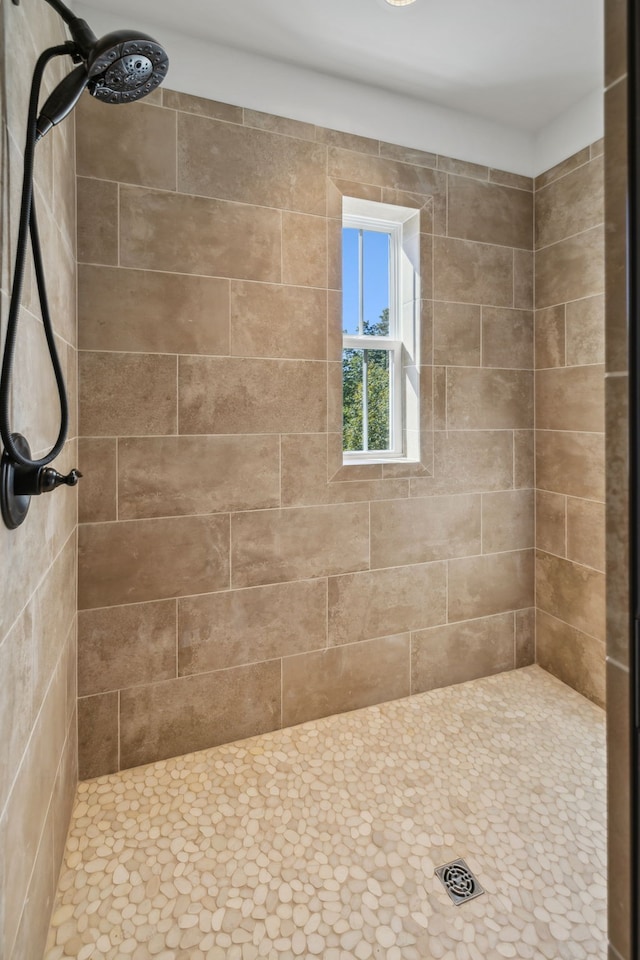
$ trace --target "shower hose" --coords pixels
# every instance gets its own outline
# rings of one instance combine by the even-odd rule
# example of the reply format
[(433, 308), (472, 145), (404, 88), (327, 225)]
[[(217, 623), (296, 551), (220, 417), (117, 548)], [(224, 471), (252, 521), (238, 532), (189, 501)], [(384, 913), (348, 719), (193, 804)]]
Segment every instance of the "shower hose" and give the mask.
[[(56, 56), (73, 55), (75, 45), (68, 43), (45, 50), (39, 57), (34, 70), (30, 95), (26, 141), (24, 155), (24, 172), (14, 272), (0, 382), (0, 436), (6, 452), (15, 463), (27, 468), (44, 467), (56, 458), (63, 448), (68, 429), (69, 419), (68, 404), (63, 373), (57, 351), (47, 295), (44, 270), (34, 200), (33, 177), (36, 145), (39, 139), (36, 130), (41, 83), (47, 63)], [(55, 377), (60, 403), (61, 422), (58, 437), (52, 449), (42, 459), (32, 460), (16, 446), (10, 423), (10, 389), (17, 335), (24, 277), (28, 234), (30, 234), (34, 268), (45, 336)]]

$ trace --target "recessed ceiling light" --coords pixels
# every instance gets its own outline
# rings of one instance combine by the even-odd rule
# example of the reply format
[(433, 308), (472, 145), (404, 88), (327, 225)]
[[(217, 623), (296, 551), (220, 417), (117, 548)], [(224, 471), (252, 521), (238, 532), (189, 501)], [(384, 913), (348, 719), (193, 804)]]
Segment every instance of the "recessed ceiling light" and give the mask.
[(394, 6), (403, 6), (408, 5), (416, 1), (414, 0), (386, 0), (387, 3)]

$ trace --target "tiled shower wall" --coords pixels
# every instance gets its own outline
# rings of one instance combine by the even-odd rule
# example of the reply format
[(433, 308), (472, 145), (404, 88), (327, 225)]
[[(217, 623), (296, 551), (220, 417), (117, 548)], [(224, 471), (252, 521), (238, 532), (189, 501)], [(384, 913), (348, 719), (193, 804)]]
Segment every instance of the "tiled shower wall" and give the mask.
[[(6, 960), (42, 957), (77, 778), (76, 717), (76, 491), (66, 487), (52, 494), (33, 499), (26, 521), (16, 531), (8, 531), (0, 520), (0, 552), (2, 595), (0, 611), (0, 956)], [(37, 146), (36, 199), (58, 351), (67, 376), (71, 413), (70, 440), (55, 466), (66, 472), (76, 464), (75, 155), (73, 123), (62, 123)], [(55, 12), (37, 0), (22, 0), (19, 7), (6, 0), (0, 4), (2, 69), (1, 206), (1, 326), (4, 339), (18, 225), (23, 152), (31, 71), (41, 50), (64, 41), (64, 29)], [(27, 436), (36, 457), (48, 452), (57, 435), (59, 424), (57, 393), (49, 363), (31, 268), (27, 270), (12, 392), (12, 427)], [(48, 68), (47, 86), (57, 83), (70, 67), (69, 59)]]
[(604, 206), (603, 141), (590, 145), (535, 180), (535, 286), (536, 562), (536, 662), (600, 705), (605, 701), (605, 572), (604, 365)]
[[(522, 177), (165, 90), (142, 103), (114, 109), (84, 97), (77, 112), (81, 452), (79, 623), (79, 724), (81, 776), (87, 777), (532, 662), (533, 656), (533, 467), (532, 182)], [(342, 469), (335, 456), (340, 424), (340, 207), (343, 194), (386, 201), (421, 209), (423, 465)]]
[(628, 201), (627, 136), (627, 9), (631, 7), (623, 0), (608, 0), (605, 5), (605, 145), (606, 303), (606, 373), (607, 627), (608, 867), (608, 926), (611, 960), (630, 960), (634, 954), (632, 928), (637, 922), (638, 903), (634, 901), (631, 854), (632, 848), (630, 778), (631, 771), (629, 658), (630, 654), (629, 539), (629, 357), (627, 295), (627, 205)]

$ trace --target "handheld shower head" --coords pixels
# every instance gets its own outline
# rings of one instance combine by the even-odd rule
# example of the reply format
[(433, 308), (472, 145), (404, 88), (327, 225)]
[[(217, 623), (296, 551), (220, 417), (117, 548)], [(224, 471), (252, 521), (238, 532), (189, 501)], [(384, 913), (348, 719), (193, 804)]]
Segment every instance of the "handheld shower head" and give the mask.
[(151, 93), (166, 77), (169, 62), (167, 54), (161, 45), (145, 34), (128, 30), (119, 30), (106, 35), (95, 43), (87, 58), (88, 90), (96, 98), (108, 103), (119, 103), (135, 101)]

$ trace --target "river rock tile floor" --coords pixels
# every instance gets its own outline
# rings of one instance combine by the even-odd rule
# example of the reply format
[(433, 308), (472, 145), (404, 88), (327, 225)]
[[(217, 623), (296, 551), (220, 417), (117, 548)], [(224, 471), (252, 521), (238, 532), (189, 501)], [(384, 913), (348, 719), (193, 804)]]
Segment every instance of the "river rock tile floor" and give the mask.
[[(73, 957), (79, 960), (290, 960), (296, 958), (331, 960), (517, 960), (605, 958), (605, 764), (604, 712), (540, 669), (529, 667), (99, 778), (79, 785), (50, 931), (45, 960)], [(456, 908), (434, 874), (436, 866), (464, 856), (486, 893)]]

